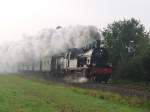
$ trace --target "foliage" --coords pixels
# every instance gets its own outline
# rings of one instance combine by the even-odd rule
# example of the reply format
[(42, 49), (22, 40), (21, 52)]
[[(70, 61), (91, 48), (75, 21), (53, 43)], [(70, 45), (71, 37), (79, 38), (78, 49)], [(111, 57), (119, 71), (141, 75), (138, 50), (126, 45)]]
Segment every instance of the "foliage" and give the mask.
[(122, 74), (122, 76), (120, 76), (120, 78), (125, 79), (136, 81), (139, 81), (150, 82), (150, 68), (149, 70), (150, 66), (150, 45), (146, 46), (148, 47), (144, 47), (146, 48), (142, 50), (139, 54), (132, 58), (123, 66), (117, 68), (120, 68), (120, 70), (117, 70), (120, 72), (117, 74)]
[(143, 45), (147, 43), (148, 38), (148, 34), (145, 30), (144, 26), (140, 23), (141, 22), (133, 18), (128, 20), (124, 19), (122, 22), (121, 20), (116, 22), (116, 21), (111, 24), (108, 25), (107, 28), (105, 28), (103, 33), (105, 38), (106, 47), (108, 48), (110, 55), (110, 60), (114, 63), (112, 64), (116, 66), (121, 62), (125, 62), (133, 56), (137, 54), (136, 53)]
[(110, 54), (110, 61), (112, 62), (114, 70), (115, 76), (115, 78), (125, 79), (137, 81), (145, 81), (148, 79), (149, 81), (149, 75), (147, 74), (150, 74), (149, 68), (150, 68), (150, 60), (149, 37), (149, 33), (145, 31), (145, 27), (137, 20), (133, 18), (129, 19), (130, 20), (124, 19), (122, 22), (121, 20), (116, 22), (116, 21), (111, 24), (108, 25), (107, 28), (105, 28), (103, 33), (105, 38), (105, 45), (107, 48)]

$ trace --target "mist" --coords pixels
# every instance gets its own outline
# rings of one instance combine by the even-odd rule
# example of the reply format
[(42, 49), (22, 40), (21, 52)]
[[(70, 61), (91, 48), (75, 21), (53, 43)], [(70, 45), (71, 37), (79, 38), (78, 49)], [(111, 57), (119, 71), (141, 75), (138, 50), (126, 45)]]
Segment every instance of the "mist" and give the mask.
[(75, 48), (79, 48), (83, 47), (88, 44), (93, 42), (97, 36), (96, 37), (98, 30), (95, 26), (81, 26), (80, 25), (76, 26), (62, 27), (58, 29), (53, 29), (51, 28), (47, 29), (43, 29), (34, 35), (23, 36), (21, 40), (20, 41), (12, 42), (7, 42), (0, 45), (0, 72), (10, 72), (17, 71), (17, 66), (19, 66), (21, 64), (31, 64), (47, 56), (51, 56), (56, 55), (60, 53), (64, 52), (68, 49)]

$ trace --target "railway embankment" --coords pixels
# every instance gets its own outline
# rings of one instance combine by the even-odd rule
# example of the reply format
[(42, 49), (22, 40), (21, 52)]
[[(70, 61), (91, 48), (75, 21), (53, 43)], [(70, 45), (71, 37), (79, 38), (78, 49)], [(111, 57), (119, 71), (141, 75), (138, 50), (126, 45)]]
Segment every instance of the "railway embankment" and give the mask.
[(150, 107), (150, 96), (149, 87), (143, 87), (143, 89), (141, 84), (137, 85), (133, 84), (134, 85), (128, 84), (129, 85), (119, 84), (121, 85), (115, 83), (111, 84), (99, 84), (91, 82), (85, 83), (70, 83), (66, 82), (60, 78), (52, 77), (51, 78), (47, 80), (47, 78), (41, 78), (41, 76), (34, 77), (36, 76), (34, 75), (28, 75), (28, 77), (25, 76), (25, 78), (28, 78), (35, 81), (39, 81), (48, 85), (50, 84), (50, 85), (52, 84), (61, 86), (66, 87), (72, 90), (77, 93), (86, 95), (98, 98), (103, 99), (109, 100), (114, 102), (118, 102), (122, 104), (124, 104), (124, 103), (129, 105), (132, 106), (148, 108)]

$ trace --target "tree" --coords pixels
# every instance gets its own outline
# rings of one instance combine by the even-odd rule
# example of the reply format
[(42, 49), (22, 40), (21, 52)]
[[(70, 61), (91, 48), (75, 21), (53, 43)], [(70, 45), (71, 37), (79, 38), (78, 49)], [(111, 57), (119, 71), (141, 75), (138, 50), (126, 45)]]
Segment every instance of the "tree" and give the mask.
[(107, 28), (104, 29), (103, 34), (105, 38), (105, 45), (107, 48), (110, 54), (110, 59), (115, 67), (120, 63), (122, 64), (127, 62), (130, 58), (134, 56), (138, 53), (139, 49), (141, 49), (143, 45), (148, 44), (148, 40), (149, 32), (148, 34), (145, 30), (145, 27), (140, 23), (141, 22), (133, 18), (131, 19), (125, 19), (122, 21), (116, 21), (111, 24), (108, 25)]
[(119, 74), (117, 74), (119, 78), (124, 79), (135, 81), (139, 81), (150, 82), (150, 68), (149, 70), (150, 66), (150, 45), (145, 46), (145, 49), (142, 49), (139, 54), (130, 59), (125, 65), (126, 66), (120, 67), (118, 68), (122, 68), (116, 71), (119, 72)]
[(111, 24), (108, 25), (107, 28), (104, 29), (103, 34), (105, 38), (105, 45), (109, 52), (110, 61), (112, 62), (114, 70), (114, 77), (118, 79), (125, 79), (135, 81), (145, 81), (145, 82), (150, 80), (150, 75), (149, 77), (150, 71), (149, 69), (150, 65), (150, 52), (149, 33), (145, 31), (145, 27), (137, 20), (133, 18), (131, 19), (125, 19), (122, 21), (116, 21)]

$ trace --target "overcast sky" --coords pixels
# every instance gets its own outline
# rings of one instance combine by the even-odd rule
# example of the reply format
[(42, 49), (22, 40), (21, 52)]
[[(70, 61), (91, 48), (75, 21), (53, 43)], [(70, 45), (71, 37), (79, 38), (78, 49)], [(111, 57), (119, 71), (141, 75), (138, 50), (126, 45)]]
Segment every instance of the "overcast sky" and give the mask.
[(147, 30), (150, 30), (150, 0), (0, 0), (0, 44), (4, 41), (11, 40), (9, 41), (20, 39), (24, 34), (28, 35), (32, 35), (41, 29), (46, 28), (54, 28), (59, 25), (61, 26), (78, 25), (94, 25), (100, 28), (104, 27), (115, 20), (117, 20), (125, 18), (129, 18), (133, 17), (141, 20), (141, 22), (145, 25)]

